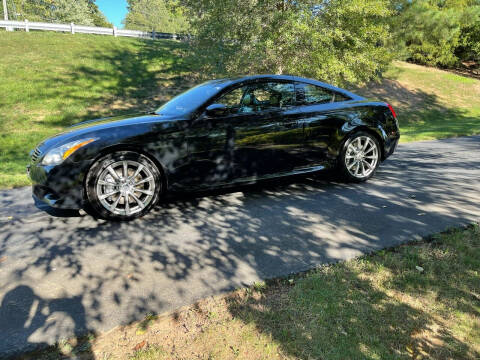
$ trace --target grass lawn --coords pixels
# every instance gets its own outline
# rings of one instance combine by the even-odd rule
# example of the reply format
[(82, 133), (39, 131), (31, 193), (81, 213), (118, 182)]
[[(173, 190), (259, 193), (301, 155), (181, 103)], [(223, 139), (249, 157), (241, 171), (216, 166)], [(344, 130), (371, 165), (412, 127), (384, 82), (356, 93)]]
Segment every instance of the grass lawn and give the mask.
[[(196, 60), (188, 55), (186, 44), (168, 40), (156, 41), (78, 34), (74, 35), (45, 32), (0, 32), (0, 188), (29, 185), (24, 166), (28, 163), (28, 152), (45, 137), (55, 134), (70, 125), (88, 119), (154, 108), (202, 79)], [(399, 115), (402, 133), (402, 141), (410, 141), (480, 133), (480, 81), (429, 68), (398, 62), (393, 64), (380, 84), (370, 84), (358, 91), (362, 94), (388, 100), (396, 107)]]
[(20, 186), (30, 184), (24, 170), (28, 162), (28, 152), (44, 138), (50, 136), (75, 123), (94, 118), (154, 108), (197, 82), (194, 64), (185, 55), (185, 44), (171, 40), (157, 41), (78, 34), (74, 35), (45, 32), (0, 32), (0, 187)]
[(398, 115), (401, 131), (401, 142), (436, 139), (464, 135), (480, 134), (480, 80), (461, 76), (441, 70), (403, 62), (394, 62), (388, 71), (384, 74), (380, 83), (370, 83), (366, 87), (354, 89), (362, 95), (379, 99), (391, 103)]
[(308, 273), (252, 286), (227, 295), (204, 300), (171, 314), (158, 317), (150, 314), (141, 322), (118, 328), (97, 337), (91, 336), (79, 341), (66, 341), (44, 352), (26, 356), (25, 359), (58, 359), (74, 355), (81, 359), (134, 359), (139, 360), (168, 359), (348, 359), (480, 359), (480, 229), (477, 225), (464, 229), (454, 230), (434, 236), (428, 240), (409, 244), (349, 261), (319, 268)]

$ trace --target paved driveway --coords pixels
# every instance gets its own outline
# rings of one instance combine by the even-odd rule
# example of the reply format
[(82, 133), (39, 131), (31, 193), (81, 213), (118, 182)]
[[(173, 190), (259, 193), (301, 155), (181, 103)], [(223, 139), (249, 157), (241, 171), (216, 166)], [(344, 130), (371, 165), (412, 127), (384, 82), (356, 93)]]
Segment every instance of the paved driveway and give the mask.
[(25, 188), (0, 193), (0, 354), (26, 349), (90, 330), (101, 331), (142, 318), (148, 313), (168, 311), (210, 295), (222, 293), (258, 280), (300, 271), (319, 265), (353, 257), (369, 251), (394, 245), (422, 236), (480, 219), (480, 137), (464, 137), (459, 139), (402, 144), (395, 155), (384, 163), (374, 179), (365, 184), (339, 184), (320, 176), (305, 179), (237, 189), (230, 192), (202, 194), (172, 198), (146, 217), (129, 223), (111, 223), (68, 212), (52, 216), (35, 208), (31, 199), (30, 190)]

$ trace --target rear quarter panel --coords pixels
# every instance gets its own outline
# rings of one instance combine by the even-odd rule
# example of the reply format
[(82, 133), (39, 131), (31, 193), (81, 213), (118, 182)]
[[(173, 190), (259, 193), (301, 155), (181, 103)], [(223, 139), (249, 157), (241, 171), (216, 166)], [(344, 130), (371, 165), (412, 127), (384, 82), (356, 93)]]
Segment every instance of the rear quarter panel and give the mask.
[(389, 153), (392, 145), (399, 136), (398, 128), (396, 122), (386, 104), (381, 102), (364, 101), (349, 101), (320, 105), (310, 106), (303, 118), (306, 146), (315, 150), (319, 159), (315, 159), (318, 163), (322, 159), (328, 163), (333, 164), (338, 157), (345, 141), (355, 132), (362, 130), (372, 133), (378, 140), (382, 148), (382, 154), (383, 158)]

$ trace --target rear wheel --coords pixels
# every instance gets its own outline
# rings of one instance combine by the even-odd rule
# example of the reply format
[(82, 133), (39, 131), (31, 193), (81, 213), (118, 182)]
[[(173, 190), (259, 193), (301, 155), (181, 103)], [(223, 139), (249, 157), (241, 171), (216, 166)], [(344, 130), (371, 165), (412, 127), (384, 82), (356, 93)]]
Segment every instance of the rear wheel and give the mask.
[(379, 144), (375, 137), (364, 131), (353, 134), (345, 143), (340, 154), (338, 165), (342, 174), (346, 180), (356, 182), (362, 182), (367, 180), (373, 176), (379, 165), (381, 152)]
[(160, 172), (155, 164), (147, 157), (141, 154), (129, 151), (122, 151), (107, 155), (98, 160), (92, 167), (87, 175), (86, 188), (87, 199), (95, 212), (103, 218), (118, 220), (130, 220), (144, 215), (153, 207), (158, 200), (162, 184)]

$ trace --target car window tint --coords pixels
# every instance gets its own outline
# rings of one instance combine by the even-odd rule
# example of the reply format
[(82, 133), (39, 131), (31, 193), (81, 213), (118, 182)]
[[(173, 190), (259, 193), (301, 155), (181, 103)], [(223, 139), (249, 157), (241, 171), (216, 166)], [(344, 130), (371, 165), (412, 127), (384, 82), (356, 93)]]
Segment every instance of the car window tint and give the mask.
[(267, 102), (270, 100), (270, 92), (265, 88), (256, 88), (258, 89), (254, 89), (252, 92), (256, 100), (266, 103)]
[(328, 90), (321, 87), (309, 84), (303, 84), (301, 83), (296, 85), (297, 91), (297, 104), (301, 105), (305, 105), (322, 104), (332, 102), (334, 97), (334, 93)]
[(222, 104), (226, 106), (228, 113), (233, 114), (240, 112), (242, 100), (246, 91), (249, 88), (245, 86), (244, 87), (238, 88), (230, 91), (223, 95), (218, 99), (214, 102), (217, 103)]
[(156, 110), (156, 113), (161, 115), (168, 114), (185, 114), (193, 112), (200, 106), (205, 103), (206, 100), (214, 96), (222, 90), (222, 84), (218, 81), (211, 81), (196, 86), (185, 92), (175, 97)]
[(227, 108), (239, 106), (242, 99), (243, 93), (244, 95), (245, 88), (237, 88), (227, 93), (220, 98), (220, 99), (216, 102), (227, 106)]
[(294, 84), (292, 83), (272, 83), (270, 84), (272, 91), (273, 91), (277, 94), (279, 94), (279, 104), (280, 108), (284, 108), (285, 107), (294, 105), (295, 101), (295, 91)]
[(270, 109), (283, 108), (294, 104), (295, 93), (293, 84), (285, 83), (268, 82), (251, 85), (235, 89), (221, 96), (216, 102), (226, 106), (230, 114), (241, 113), (250, 113), (262, 111)]
[(351, 100), (351, 98), (347, 97), (347, 96), (337, 92), (335, 92), (334, 101), (335, 102), (339, 102)]
[(251, 86), (245, 95), (242, 101), (243, 105), (256, 111), (261, 111), (271, 109), (281, 109), (294, 104), (294, 100), (295, 94), (294, 89), (294, 85), (290, 83), (270, 82), (266, 83), (262, 83)]

